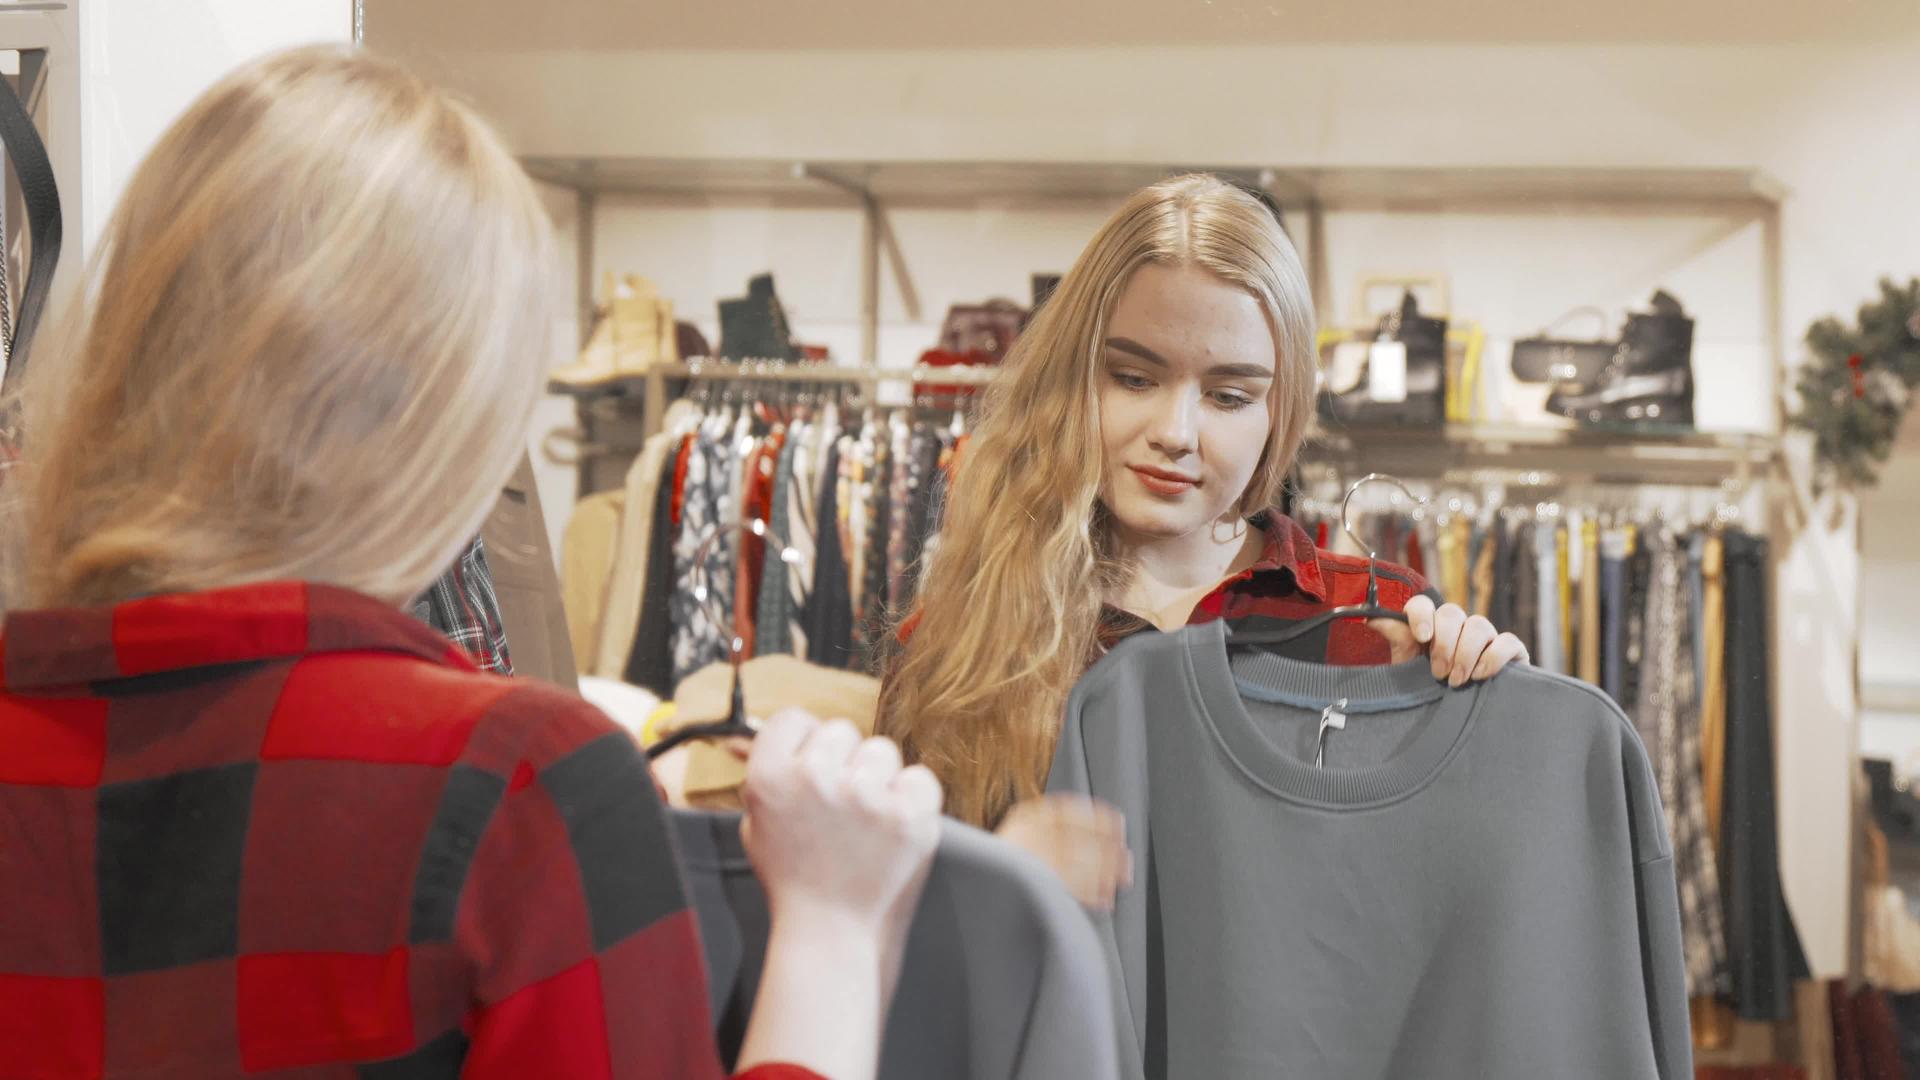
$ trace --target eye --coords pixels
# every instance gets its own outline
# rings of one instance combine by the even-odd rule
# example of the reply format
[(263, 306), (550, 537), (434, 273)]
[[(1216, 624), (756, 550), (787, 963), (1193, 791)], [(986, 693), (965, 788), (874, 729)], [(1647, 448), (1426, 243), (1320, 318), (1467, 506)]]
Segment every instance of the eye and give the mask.
[(1110, 378), (1118, 385), (1125, 389), (1133, 391), (1142, 391), (1148, 389), (1153, 385), (1152, 380), (1135, 372), (1120, 370), (1110, 371)]
[(1217, 390), (1210, 395), (1217, 406), (1227, 411), (1237, 411), (1248, 407), (1256, 403), (1255, 399), (1241, 391), (1233, 390)]

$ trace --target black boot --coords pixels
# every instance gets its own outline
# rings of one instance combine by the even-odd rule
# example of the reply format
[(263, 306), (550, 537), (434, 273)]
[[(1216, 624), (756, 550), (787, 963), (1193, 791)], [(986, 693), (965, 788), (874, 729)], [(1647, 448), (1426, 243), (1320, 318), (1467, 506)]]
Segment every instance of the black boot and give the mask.
[(1621, 340), (1608, 363), (1589, 381), (1557, 382), (1546, 403), (1548, 410), (1590, 425), (1618, 424), (1693, 427), (1694, 420), (1691, 352), (1694, 324), (1675, 299), (1663, 291), (1655, 293), (1650, 312), (1630, 314)]
[(1421, 314), (1415, 296), (1407, 291), (1398, 310), (1382, 318), (1377, 329), (1378, 341), (1399, 341), (1406, 349), (1404, 395), (1395, 400), (1373, 400), (1366, 361), (1357, 369), (1330, 373), (1318, 402), (1321, 417), (1349, 425), (1440, 425), (1445, 423), (1447, 318)]
[(731, 360), (761, 359), (798, 360), (802, 353), (793, 341), (783, 308), (775, 292), (772, 274), (768, 273), (751, 278), (747, 297), (722, 300), (718, 304), (721, 329), (720, 357)]

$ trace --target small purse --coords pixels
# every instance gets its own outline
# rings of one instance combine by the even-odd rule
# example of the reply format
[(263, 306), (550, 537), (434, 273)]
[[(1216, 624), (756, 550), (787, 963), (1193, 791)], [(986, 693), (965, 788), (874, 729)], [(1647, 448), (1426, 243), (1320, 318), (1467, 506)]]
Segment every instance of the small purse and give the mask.
[(1605, 326), (1606, 314), (1598, 308), (1582, 307), (1564, 316), (1540, 335), (1515, 341), (1512, 349), (1511, 368), (1516, 379), (1529, 383), (1563, 382), (1586, 384), (1598, 377), (1618, 348), (1618, 342), (1600, 339), (1580, 340), (1553, 337), (1554, 330), (1571, 319), (1583, 314), (1591, 314)]

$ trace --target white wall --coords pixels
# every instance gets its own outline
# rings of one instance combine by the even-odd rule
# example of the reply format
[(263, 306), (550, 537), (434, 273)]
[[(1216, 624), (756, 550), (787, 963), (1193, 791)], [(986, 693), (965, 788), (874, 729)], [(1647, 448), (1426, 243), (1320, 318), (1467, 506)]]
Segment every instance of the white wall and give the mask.
[[(1345, 45), (1139, 48), (658, 51), (589, 50), (420, 54), (430, 71), (462, 87), (502, 124), (522, 151), (536, 154), (1116, 161), (1363, 165), (1717, 166), (1764, 168), (1792, 189), (1783, 213), (1785, 335), (1792, 344), (1815, 316), (1854, 308), (1882, 273), (1913, 273), (1920, 248), (1920, 214), (1913, 211), (1911, 179), (1920, 168), (1920, 42), (1908, 35), (1858, 45)], [(1840, 972), (1846, 954), (1848, 779), (1854, 736), (1854, 642), (1858, 564), (1854, 525), (1844, 514), (1838, 528), (1810, 528), (1791, 541), (1778, 583), (1780, 778), (1786, 885), (1817, 969)], [(714, 235), (657, 252), (615, 246), (604, 254), (709, 289), (740, 274), (706, 267)], [(781, 279), (803, 318), (828, 293), (846, 303), (844, 253), (830, 243), (823, 282)], [(1003, 235), (981, 226), (981, 244), (1002, 244)]]
[(79, 15), (83, 152), (81, 190), (84, 250), (90, 252), (117, 198), (148, 148), (193, 99), (241, 62), (280, 48), (309, 43), (351, 41), (353, 0), (75, 0)]

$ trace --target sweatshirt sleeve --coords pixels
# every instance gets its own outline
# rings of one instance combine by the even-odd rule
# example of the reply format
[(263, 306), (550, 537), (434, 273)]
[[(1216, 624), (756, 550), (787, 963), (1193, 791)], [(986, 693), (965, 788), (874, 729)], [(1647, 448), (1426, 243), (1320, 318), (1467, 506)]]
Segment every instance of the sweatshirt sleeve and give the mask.
[[(1047, 792), (1094, 796), (1112, 804), (1126, 817), (1127, 842), (1136, 867), (1136, 884), (1118, 896), (1112, 912), (1089, 912), (1104, 955), (1114, 1012), (1114, 1027), (1123, 1077), (1144, 1076), (1144, 1034), (1146, 1027), (1147, 892), (1152, 886), (1153, 864), (1147, 847), (1144, 731), (1128, 717), (1104, 715), (1101, 690), (1132, 645), (1124, 641), (1088, 674), (1070, 694), (1047, 783)], [(1090, 713), (1100, 726), (1095, 747), (1085, 728)], [(1129, 987), (1129, 972), (1134, 972), (1136, 985)]]
[(1618, 727), (1631, 836), (1644, 994), (1659, 1080), (1688, 1080), (1693, 1076), (1691, 1024), (1673, 850), (1653, 769), (1645, 748), (1629, 720), (1610, 699), (1602, 699)]
[(1659, 1080), (1684, 1080), (1693, 1076), (1689, 1005), (1686, 993), (1684, 959), (1673, 857), (1669, 854), (1638, 865), (1635, 874), (1640, 927), (1642, 962), (1649, 1020)]

